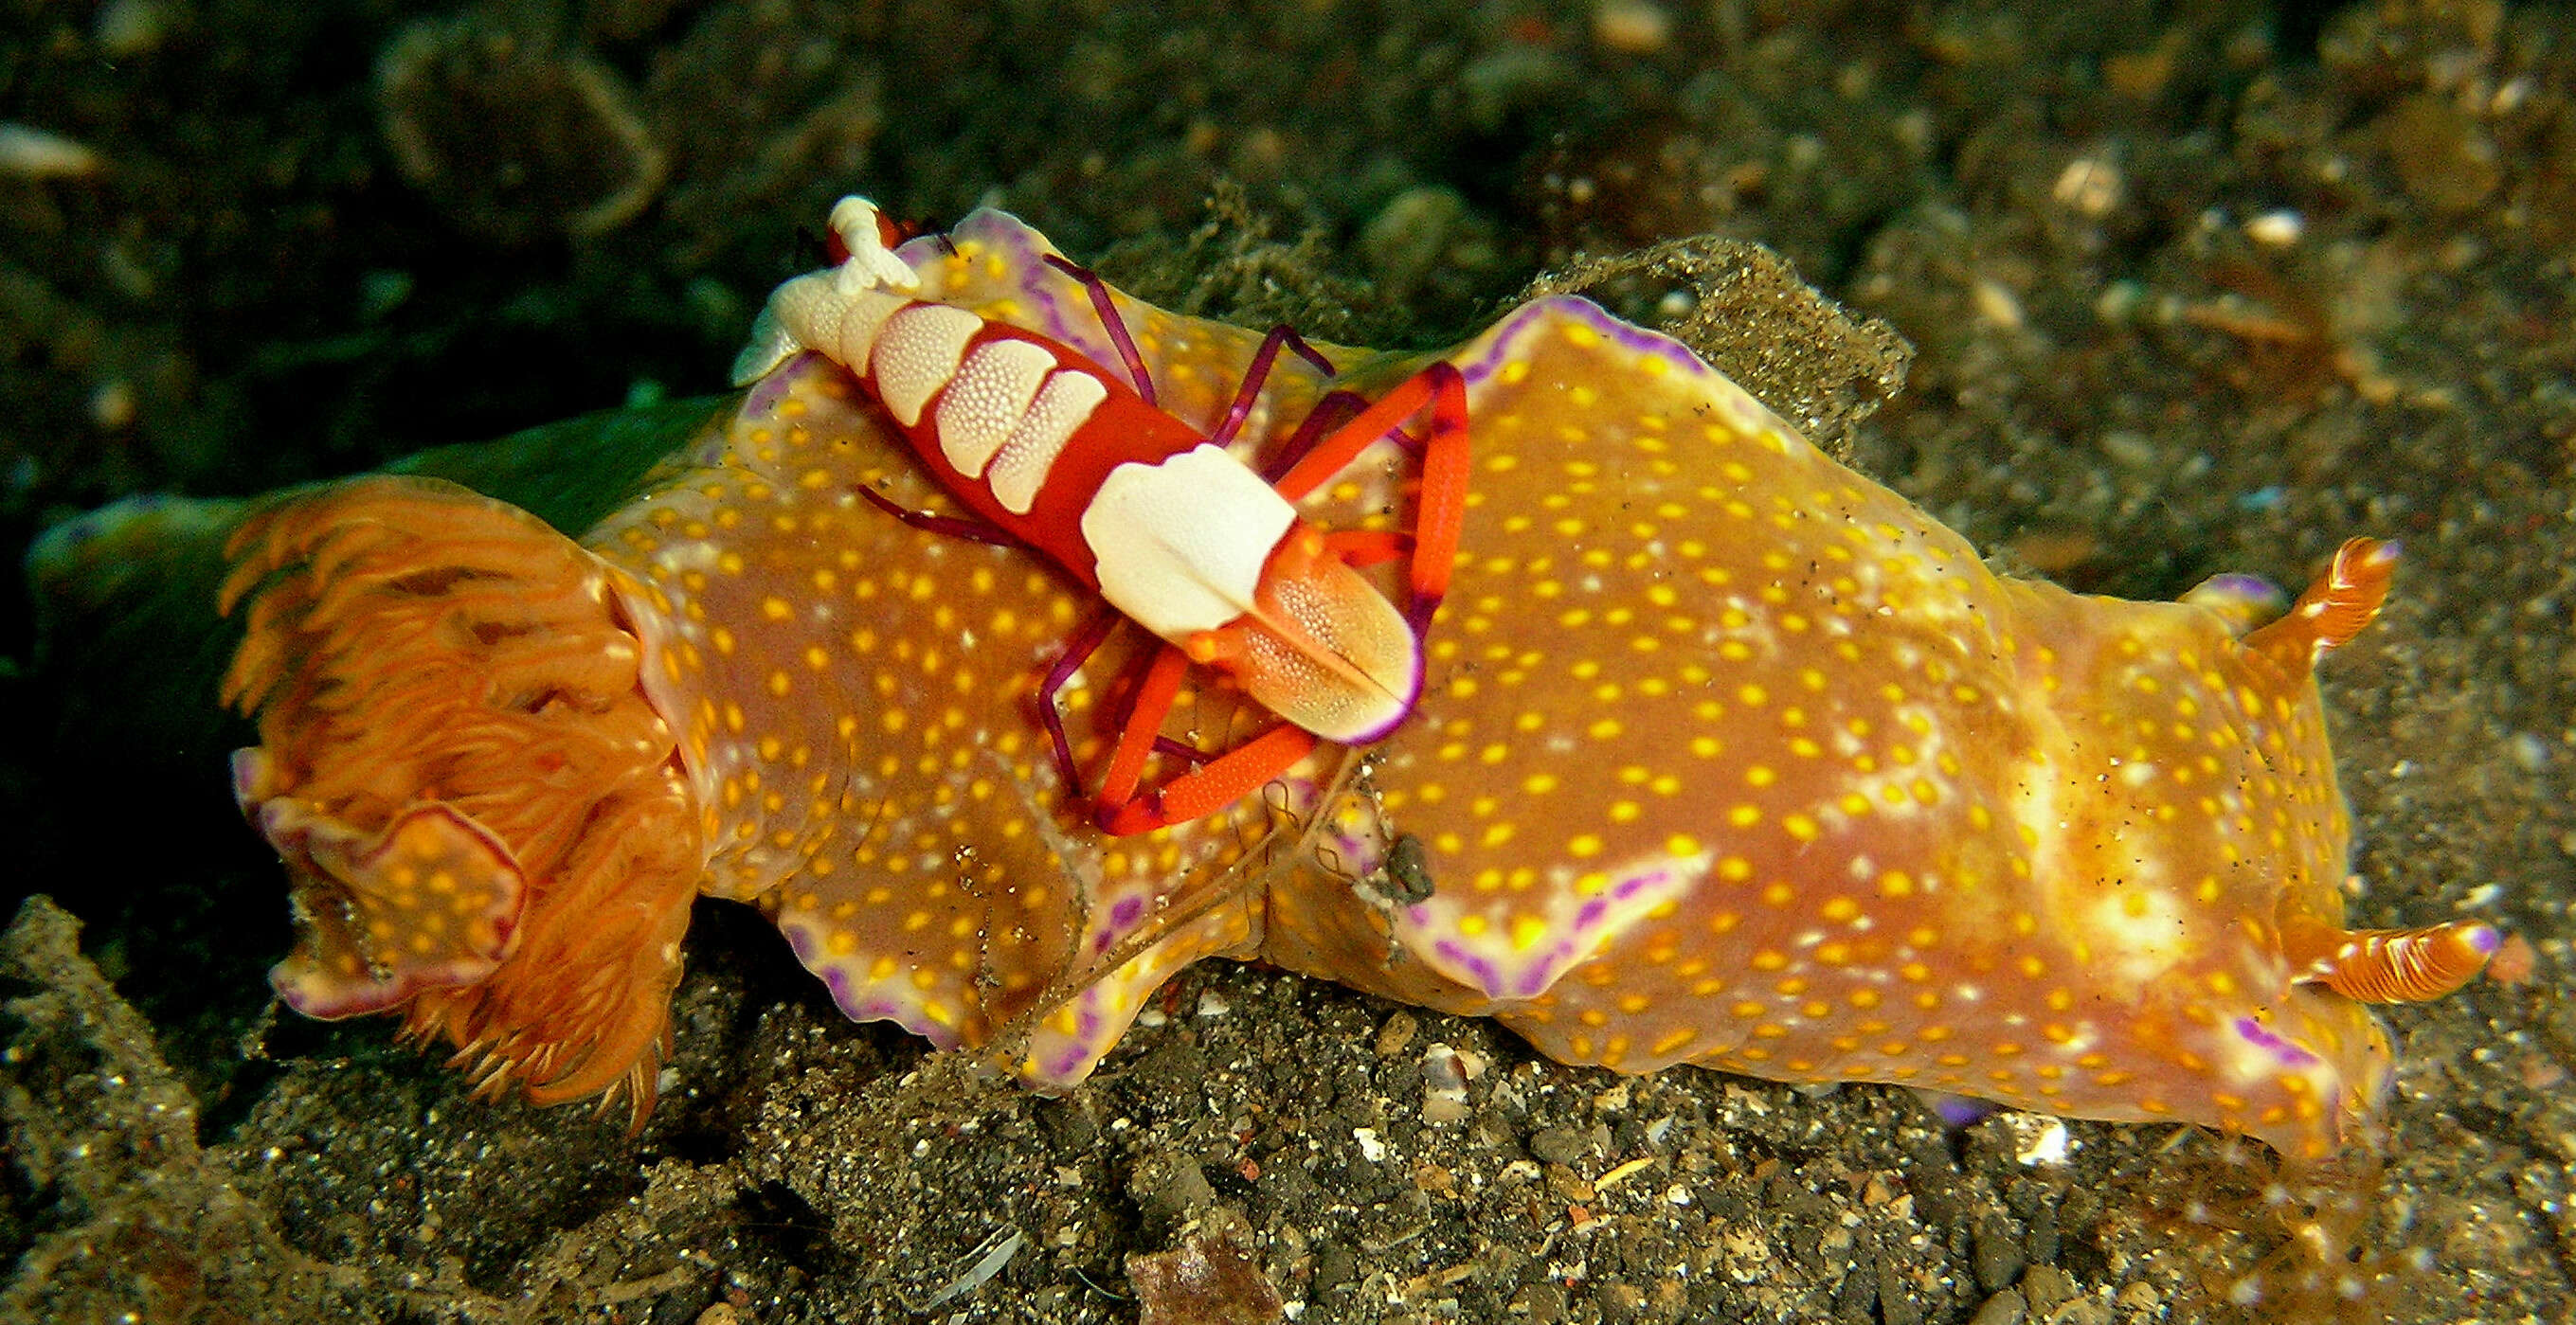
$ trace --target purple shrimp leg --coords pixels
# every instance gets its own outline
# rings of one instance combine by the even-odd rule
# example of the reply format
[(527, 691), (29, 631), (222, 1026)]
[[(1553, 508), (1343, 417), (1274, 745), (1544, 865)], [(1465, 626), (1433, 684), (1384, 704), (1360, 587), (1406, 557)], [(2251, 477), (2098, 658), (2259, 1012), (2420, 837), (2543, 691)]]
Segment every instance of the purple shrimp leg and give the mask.
[[(1283, 344), (1329, 378), (1337, 374), (1334, 366), (1286, 324), (1279, 324), (1268, 332), (1251, 360), (1228, 412), (1207, 439), (1219, 447), (1229, 446), (1248, 416), (1261, 391)], [(1301, 424), (1300, 435), (1306, 431)]]
[[(1049, 735), (1064, 786), (1079, 789), (1078, 772), (1056, 700), (1058, 692), (1094, 653), (1121, 618), (1114, 610), (1097, 613), (1082, 627), (1039, 684), (1035, 697), (1042, 722)], [(872, 504), (910, 526), (930, 532), (992, 546), (1016, 546), (1018, 542), (983, 522), (908, 509), (863, 485), (857, 491)]]
[(1334, 390), (1320, 399), (1294, 432), (1280, 444), (1278, 454), (1268, 459), (1259, 469), (1263, 479), (1274, 484), (1308, 454), (1323, 438), (1360, 413), (1369, 404), (1365, 398), (1349, 390)]
[(906, 508), (863, 484), (856, 490), (873, 505), (914, 528), (989, 546), (1008, 547), (1019, 546), (1018, 541), (1000, 530), (979, 520), (948, 516)]
[(1115, 307), (1109, 289), (1097, 274), (1051, 252), (1042, 256), (1046, 263), (1083, 286), (1106, 332), (1116, 347), (1138, 395), (1149, 406), (1159, 407), (1155, 389), (1132, 337)]
[(1104, 608), (1087, 619), (1041, 681), (1035, 696), (1039, 714), (1051, 740), (1064, 787), (1079, 795), (1080, 781), (1069, 739), (1056, 699), (1062, 688), (1092, 656), (1123, 617), (1116, 610)]

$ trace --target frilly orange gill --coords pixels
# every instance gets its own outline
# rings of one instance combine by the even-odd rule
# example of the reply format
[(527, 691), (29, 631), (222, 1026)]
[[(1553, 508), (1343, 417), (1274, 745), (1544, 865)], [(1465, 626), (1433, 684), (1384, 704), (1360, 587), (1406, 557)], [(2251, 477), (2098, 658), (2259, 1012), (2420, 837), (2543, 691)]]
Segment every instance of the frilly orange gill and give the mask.
[(641, 1110), (651, 1099), (687, 915), (705, 862), (668, 728), (637, 682), (642, 649), (611, 588), (615, 573), (524, 512), (435, 479), (372, 477), (263, 508), (235, 532), (223, 607), (251, 598), (248, 630), (223, 685), (226, 701), (257, 712), (262, 745), (235, 755), (236, 796), (288, 867), (300, 941), (271, 979), (288, 1005), (319, 1018), (399, 1009), (411, 1035), (448, 1040), (489, 1086), (522, 1085), (539, 1102), (623, 1089)]

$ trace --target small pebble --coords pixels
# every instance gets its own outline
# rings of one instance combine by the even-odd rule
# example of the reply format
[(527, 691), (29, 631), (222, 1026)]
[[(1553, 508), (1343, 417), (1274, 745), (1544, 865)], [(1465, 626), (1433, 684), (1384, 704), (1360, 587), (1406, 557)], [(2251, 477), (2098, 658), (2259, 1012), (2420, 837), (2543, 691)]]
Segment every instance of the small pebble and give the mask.
[(1531, 1154), (1542, 1161), (1554, 1164), (1569, 1164), (1583, 1155), (1586, 1147), (1584, 1137), (1573, 1129), (1552, 1127), (1543, 1129), (1532, 1136), (1528, 1144)]
[(1419, 1028), (1419, 1020), (1411, 1014), (1400, 1010), (1390, 1016), (1380, 1029), (1375, 1042), (1376, 1052), (1382, 1057), (1393, 1057), (1401, 1053), (1413, 1039)]
[(69, 138), (39, 128), (12, 122), (0, 122), (0, 175), (35, 180), (88, 177), (104, 171), (106, 162), (97, 152)]
[(2025, 1263), (2018, 1230), (2006, 1219), (1999, 1215), (1990, 1215), (1976, 1225), (1972, 1235), (1972, 1270), (1979, 1287), (1990, 1293), (1999, 1293), (2013, 1286), (2021, 1276)]
[(2304, 223), (2300, 212), (2288, 209), (2278, 209), (2257, 215), (2246, 222), (2245, 231), (2248, 237), (2258, 244), (2272, 248), (2285, 248), (2297, 243), (2304, 231)]
[(1566, 1302), (1563, 1290), (1553, 1283), (1538, 1282), (1524, 1285), (1515, 1295), (1506, 1310), (1513, 1319), (1525, 1319), (1535, 1325), (1552, 1325), (1564, 1316)]
[(138, 398), (132, 383), (121, 378), (103, 383), (93, 391), (88, 405), (94, 424), (103, 430), (123, 429), (134, 422), (139, 412)]
[(1193, 1325), (1204, 1322), (1269, 1322), (1283, 1319), (1283, 1303), (1247, 1247), (1239, 1230), (1194, 1233), (1168, 1252), (1127, 1256), (1125, 1266), (1137, 1305), (1138, 1325)]
[(1648, 0), (1603, 0), (1594, 10), (1593, 31), (1596, 40), (1610, 49), (1636, 54), (1647, 54), (1662, 50), (1671, 42), (1672, 19), (1660, 6)]
[(2437, 211), (2467, 212), (2481, 205), (2500, 185), (2505, 174), (2500, 151), (2492, 137), (2468, 114), (2441, 97), (2427, 94), (2410, 98), (2381, 121), (2388, 153), (2404, 188), (2413, 200)]
[(1425, 1122), (1455, 1122), (1470, 1114), (1467, 1084), (1477, 1073), (1478, 1065), (1446, 1044), (1435, 1042), (1424, 1050), (1422, 1065), (1425, 1093), (1421, 1116)]
[(2021, 302), (2010, 289), (1990, 278), (1979, 278), (1971, 287), (1972, 302), (1978, 315), (1983, 321), (2004, 330), (2019, 330), (2025, 326), (2026, 318)]
[(2064, 1270), (2048, 1265), (2037, 1265), (2029, 1268), (2020, 1285), (2020, 1292), (2034, 1310), (2047, 1312), (2079, 1295), (2082, 1290)]
[(125, 59), (143, 55), (159, 47), (167, 36), (170, 20), (166, 6), (158, 0), (111, 0), (101, 6), (92, 24), (92, 36), (102, 53), (112, 58)]
[(2020, 1325), (2029, 1317), (2028, 1307), (2021, 1293), (2012, 1289), (2006, 1289), (1988, 1298), (1971, 1318), (1970, 1325)]
[(1164, 1150), (1149, 1153), (1139, 1160), (1127, 1183), (1129, 1196), (1135, 1201), (1146, 1224), (1159, 1230), (1177, 1226), (1215, 1203), (1214, 1192), (1197, 1161), (1178, 1151)]
[(2045, 1115), (2014, 1113), (2005, 1116), (2003, 1121), (2014, 1136), (2016, 1161), (2028, 1167), (2057, 1167), (2065, 1164), (2072, 1148), (2071, 1136), (2063, 1120)]
[(2052, 195), (2057, 202), (2086, 217), (2100, 219), (2119, 207), (2125, 193), (2125, 180), (2118, 167), (2104, 158), (2083, 157), (2070, 162), (2061, 172), (2053, 186)]

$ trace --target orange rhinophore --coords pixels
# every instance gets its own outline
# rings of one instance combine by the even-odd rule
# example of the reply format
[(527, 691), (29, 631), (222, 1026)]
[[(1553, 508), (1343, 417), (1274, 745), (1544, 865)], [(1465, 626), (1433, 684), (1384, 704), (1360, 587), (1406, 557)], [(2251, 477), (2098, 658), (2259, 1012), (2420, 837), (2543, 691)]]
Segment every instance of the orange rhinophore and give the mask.
[(2308, 978), (2360, 1003), (2388, 1003), (2429, 1000), (2456, 991), (2481, 972), (2504, 941), (2499, 931), (2481, 922), (2455, 921), (2427, 927), (2323, 932), (2317, 935), (2317, 954), (2307, 962)]
[(2245, 647), (2270, 655), (2278, 666), (2294, 674), (2309, 669), (2328, 652), (2349, 642), (2377, 616), (2389, 591), (2400, 548), (2396, 543), (2356, 537), (2341, 545), (2327, 570), (2276, 620), (2247, 635)]

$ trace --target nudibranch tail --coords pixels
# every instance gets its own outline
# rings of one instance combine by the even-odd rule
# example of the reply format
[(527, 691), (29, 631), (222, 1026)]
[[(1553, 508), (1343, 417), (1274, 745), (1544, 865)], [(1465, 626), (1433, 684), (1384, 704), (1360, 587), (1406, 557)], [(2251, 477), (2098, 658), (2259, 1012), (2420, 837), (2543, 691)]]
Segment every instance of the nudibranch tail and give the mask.
[(2328, 569), (2293, 604), (2285, 615), (2245, 637), (2245, 647), (2268, 655), (2295, 674), (2306, 671), (2322, 655), (2349, 642), (2376, 617), (2388, 595), (2400, 548), (2397, 543), (2356, 537), (2341, 545)]
[(2495, 927), (2481, 922), (2456, 921), (2418, 928), (2319, 932), (2289, 954), (2306, 971), (2305, 982), (2321, 983), (2348, 998), (2365, 1003), (2422, 1002), (2453, 993), (2478, 975), (2502, 943), (2502, 935)]
[(295, 495), (250, 517), (229, 543), (235, 565), (219, 596), (226, 613), (248, 602), (247, 633), (222, 686), (225, 701), (257, 717), (261, 745), (236, 756), (237, 791), (247, 814), (288, 863), (294, 881), (299, 947), (271, 976), (288, 1004), (325, 1018), (401, 1008), (411, 1034), (443, 1039), (484, 1062), (486, 1085), (517, 1084), (542, 1103), (625, 1087), (640, 1110), (650, 1101), (683, 929), (704, 861), (695, 817), (677, 771), (673, 736), (638, 684), (642, 650), (615, 572), (528, 514), (439, 480), (382, 476)]

